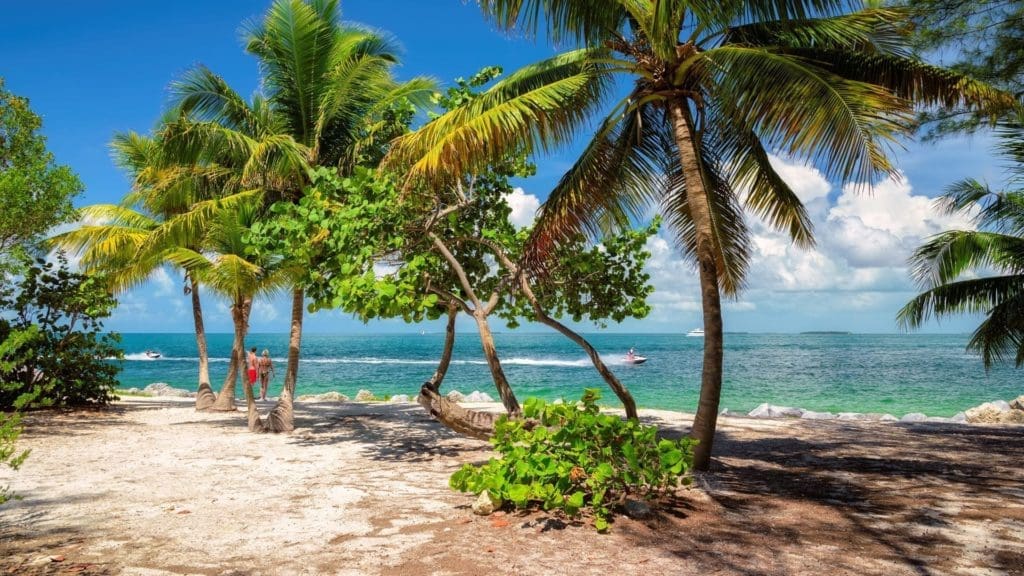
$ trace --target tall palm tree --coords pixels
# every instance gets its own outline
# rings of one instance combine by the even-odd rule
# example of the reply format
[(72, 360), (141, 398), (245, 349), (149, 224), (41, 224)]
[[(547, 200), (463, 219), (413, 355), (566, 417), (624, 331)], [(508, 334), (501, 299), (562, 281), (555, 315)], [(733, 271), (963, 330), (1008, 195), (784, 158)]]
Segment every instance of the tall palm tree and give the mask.
[[(435, 84), (425, 77), (401, 83), (394, 80), (391, 69), (398, 63), (396, 46), (385, 35), (341, 21), (337, 0), (275, 0), (263, 19), (245, 26), (246, 50), (259, 59), (263, 105), (274, 128), (274, 137), (263, 146), (246, 146), (238, 135), (250, 132), (256, 123), (245, 100), (238, 96), (224, 80), (205, 68), (194, 69), (173, 87), (177, 107), (183, 114), (194, 115), (207, 121), (192, 129), (193, 142), (214, 148), (231, 142), (250, 151), (245, 173), (270, 178), (268, 200), (297, 199), (308, 182), (304, 170), (297, 170), (293, 161), (275, 165), (269, 160), (280, 157), (278, 148), (289, 139), (306, 151), (300, 159), (305, 167), (336, 166), (348, 172), (364, 157), (366, 150), (381, 146), (386, 136), (381, 119), (384, 113), (401, 102), (426, 104)], [(294, 426), (291, 405), (297, 378), (305, 295), (300, 285), (292, 289), (292, 309), (288, 359), (283, 393), (269, 420), (270, 430), (289, 431)]]
[[(535, 33), (543, 26), (554, 41), (579, 40), (589, 46), (579, 53), (591, 63), (581, 65), (592, 86), (601, 84), (597, 77), (621, 73), (633, 78), (632, 89), (598, 124), (597, 132), (573, 167), (564, 175), (542, 208), (527, 256), (537, 273), (543, 273), (543, 259), (553, 245), (581, 231), (594, 232), (613, 226), (627, 226), (654, 203), (660, 205), (682, 251), (697, 264), (701, 289), (705, 336), (700, 399), (691, 434), (700, 441), (695, 451), (695, 468), (709, 467), (722, 383), (723, 337), (721, 294), (735, 295), (742, 288), (751, 248), (743, 211), (748, 210), (805, 247), (813, 244), (811, 225), (801, 201), (769, 163), (770, 151), (814, 162), (828, 177), (843, 181), (866, 181), (895, 171), (886, 154), (886, 145), (909, 131), (914, 105), (975, 104), (1012, 98), (966, 78), (911, 58), (905, 42), (905, 15), (901, 11), (878, 8), (851, 10), (848, 2), (829, 0), (726, 0), (719, 2), (652, 0), (480, 0), (481, 8), (501, 27)], [(547, 77), (520, 83), (521, 90), (497, 88), (403, 140), (394, 161), (410, 163), (410, 177), (464, 172), (514, 146), (546, 148), (568, 139), (580, 119), (563, 108), (581, 94), (567, 89), (569, 77), (547, 67)]]
[[(974, 332), (967, 348), (980, 354), (987, 370), (994, 362), (1012, 358), (1018, 368), (1024, 364), (1024, 188), (994, 191), (985, 184), (972, 178), (952, 184), (936, 201), (939, 210), (947, 214), (959, 214), (972, 219), (977, 226), (977, 230), (950, 230), (934, 236), (916, 250), (910, 261), (912, 273), (924, 291), (904, 306), (898, 313), (898, 322), (903, 329), (916, 329), (931, 318), (959, 314), (985, 314), (986, 318)], [(1001, 148), (1004, 155), (1012, 160), (1010, 185), (1024, 184), (1024, 123), (1003, 129)], [(966, 273), (994, 270), (999, 275), (976, 277)]]

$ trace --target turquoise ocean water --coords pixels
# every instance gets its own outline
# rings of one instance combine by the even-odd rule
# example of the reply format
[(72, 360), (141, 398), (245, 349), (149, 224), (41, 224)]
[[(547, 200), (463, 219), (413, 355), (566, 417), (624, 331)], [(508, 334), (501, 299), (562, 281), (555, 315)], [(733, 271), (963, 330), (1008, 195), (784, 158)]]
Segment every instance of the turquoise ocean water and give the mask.
[[(898, 415), (920, 411), (932, 416), (947, 416), (989, 400), (1014, 398), (1024, 392), (1021, 373), (1006, 365), (985, 373), (979, 358), (964, 351), (968, 335), (727, 334), (722, 408), (747, 411), (764, 402), (821, 411), (880, 412)], [(413, 395), (433, 372), (443, 344), (443, 333), (396, 335), (304, 335), (298, 394), (311, 394), (334, 390), (352, 396), (360, 389), (369, 389), (379, 397), (401, 393)], [(672, 334), (622, 334), (600, 333), (587, 336), (635, 397), (640, 407), (695, 411), (699, 389), (702, 339)], [(529, 396), (577, 398), (584, 387), (602, 387), (605, 405), (617, 403), (580, 348), (560, 335), (515, 332), (496, 334), (497, 348), (507, 374), (520, 401)], [(142, 387), (157, 381), (194, 391), (198, 362), (193, 334), (122, 334), (126, 356), (120, 378), (123, 387)], [(483, 391), (497, 398), (475, 334), (460, 333), (443, 391)], [(246, 345), (270, 350), (279, 375), (271, 384), (271, 395), (277, 395), (284, 377), (287, 334), (251, 334)], [(210, 334), (211, 378), (216, 391), (226, 376), (231, 334)], [(621, 358), (631, 346), (650, 359), (644, 365), (625, 365)], [(146, 359), (145, 350), (160, 351), (161, 359)]]

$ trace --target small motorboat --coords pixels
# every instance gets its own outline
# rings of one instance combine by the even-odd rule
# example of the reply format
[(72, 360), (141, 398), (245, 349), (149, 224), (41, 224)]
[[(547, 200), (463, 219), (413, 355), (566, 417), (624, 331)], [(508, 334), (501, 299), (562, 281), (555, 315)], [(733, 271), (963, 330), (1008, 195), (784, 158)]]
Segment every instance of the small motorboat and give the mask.
[(647, 358), (642, 356), (636, 355), (631, 356), (627, 356), (623, 357), (623, 361), (628, 364), (641, 364), (647, 361)]
[(693, 329), (689, 331), (686, 335), (688, 337), (704, 337), (705, 333), (703, 329), (697, 328), (698, 329)]
[(161, 357), (161, 353), (151, 350), (146, 350), (144, 353), (146, 357), (152, 359), (156, 359)]

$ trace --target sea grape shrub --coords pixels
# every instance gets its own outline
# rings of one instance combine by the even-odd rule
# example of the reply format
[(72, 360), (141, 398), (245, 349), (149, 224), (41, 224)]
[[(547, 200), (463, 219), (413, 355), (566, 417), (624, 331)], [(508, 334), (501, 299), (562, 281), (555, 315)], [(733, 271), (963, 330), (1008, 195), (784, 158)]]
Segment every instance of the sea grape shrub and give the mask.
[(478, 494), (487, 489), (492, 497), (520, 509), (559, 510), (570, 516), (591, 514), (596, 530), (607, 531), (613, 508), (623, 503), (627, 497), (654, 499), (690, 481), (688, 474), (692, 464), (694, 440), (687, 438), (679, 440), (658, 439), (656, 427), (602, 413), (596, 403), (601, 397), (598, 389), (586, 389), (580, 401), (573, 403), (549, 403), (536, 398), (527, 399), (523, 408), (524, 419), (501, 418), (496, 425), (495, 434), (491, 441), (500, 456), (480, 466), (466, 464), (450, 477), (450, 486), (456, 490)]
[(123, 352), (115, 346), (121, 338), (115, 333), (103, 334), (102, 319), (109, 316), (116, 302), (98, 278), (70, 271), (65, 257), (61, 255), (56, 264), (40, 260), (28, 266), (18, 286), (0, 286), (0, 410), (8, 410), (26, 402), (26, 394), (31, 396), (30, 407), (105, 404), (113, 400), (121, 364), (109, 361), (123, 358)]

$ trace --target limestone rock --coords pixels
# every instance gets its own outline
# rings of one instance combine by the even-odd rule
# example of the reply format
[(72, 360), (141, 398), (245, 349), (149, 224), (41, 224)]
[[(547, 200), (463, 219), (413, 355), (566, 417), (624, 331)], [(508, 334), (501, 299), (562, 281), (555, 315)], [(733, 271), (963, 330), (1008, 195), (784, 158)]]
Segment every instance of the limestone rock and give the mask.
[(141, 392), (155, 396), (178, 397), (189, 397), (194, 395), (187, 390), (174, 388), (165, 383), (152, 383), (144, 388)]
[(882, 414), (880, 418), (879, 417), (879, 421), (884, 422), (897, 422), (900, 420), (893, 415), (889, 414)]
[(297, 398), (298, 401), (313, 402), (346, 402), (350, 399), (345, 395), (336, 391), (331, 391), (320, 394), (310, 395), (302, 395)]
[(474, 391), (467, 396), (466, 395), (462, 401), (467, 402), (478, 402), (482, 403), (485, 402), (489, 403), (494, 402), (493, 398), (487, 394), (479, 391)]
[(819, 412), (804, 410), (800, 416), (802, 419), (821, 420), (829, 420), (837, 418), (836, 414), (829, 412)]
[(392, 404), (399, 403), (408, 403), (411, 401), (409, 396), (405, 394), (398, 394), (391, 397), (387, 402)]
[(1022, 395), (1009, 402), (1009, 405), (1012, 409), (1024, 411), (1024, 395)]
[(998, 399), (997, 401), (984, 403), (976, 407), (967, 410), (966, 413), (967, 422), (974, 423), (998, 423), (1008, 421), (1003, 419), (1009, 417), (1006, 413), (1014, 411), (1007, 402)]
[(966, 423), (967, 421), (966, 413), (961, 411), (955, 414), (951, 419), (953, 422), (960, 423)]
[(928, 418), (926, 414), (920, 413), (909, 413), (900, 418), (900, 422), (911, 423), (921, 422), (925, 422)]
[(364, 389), (360, 389), (357, 393), (355, 397), (355, 401), (360, 402), (374, 401), (376, 398), (371, 391)]
[(489, 515), (501, 507), (502, 503), (500, 499), (496, 499), (491, 496), (489, 491), (485, 489), (479, 496), (472, 506), (472, 509), (475, 514), (484, 516)]
[(872, 419), (872, 415), (868, 414), (853, 412), (842, 412), (837, 415), (837, 419), (841, 420), (858, 421), (864, 421), (877, 420), (880, 415), (876, 415)]
[(453, 390), (447, 393), (446, 397), (449, 401), (456, 402), (460, 402), (464, 401), (465, 397), (462, 393), (456, 390)]
[(637, 500), (627, 500), (624, 505), (625, 514), (631, 518), (640, 520), (650, 517), (652, 513), (650, 506), (645, 502)]
[(767, 403), (763, 403), (748, 413), (748, 416), (756, 418), (771, 418), (790, 417), (797, 418), (801, 417), (803, 410), (796, 408), (781, 406), (775, 406)]
[(724, 409), (720, 412), (719, 416), (734, 417), (745, 417), (748, 415), (742, 412), (729, 410), (730, 409)]

